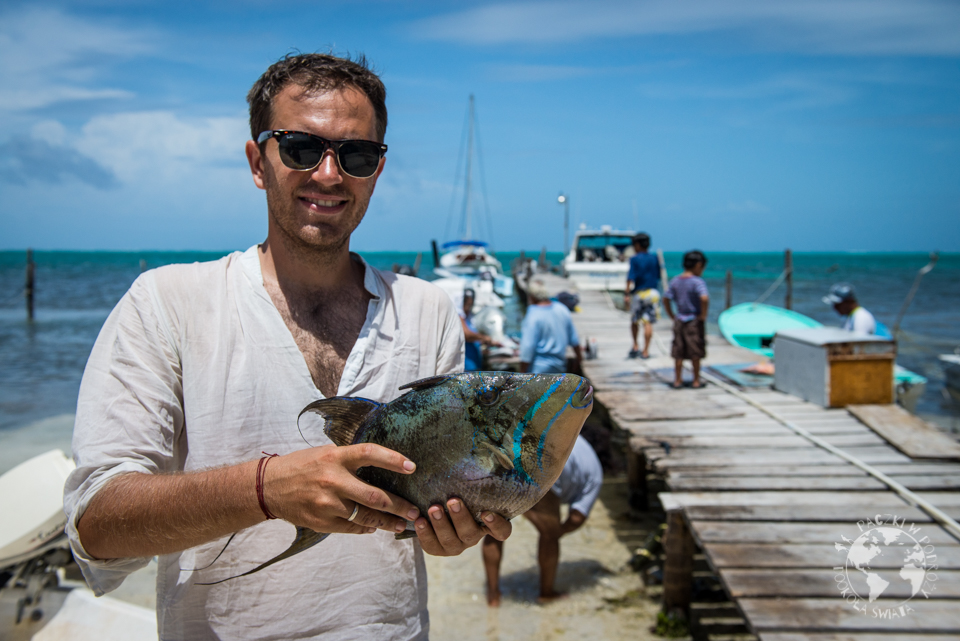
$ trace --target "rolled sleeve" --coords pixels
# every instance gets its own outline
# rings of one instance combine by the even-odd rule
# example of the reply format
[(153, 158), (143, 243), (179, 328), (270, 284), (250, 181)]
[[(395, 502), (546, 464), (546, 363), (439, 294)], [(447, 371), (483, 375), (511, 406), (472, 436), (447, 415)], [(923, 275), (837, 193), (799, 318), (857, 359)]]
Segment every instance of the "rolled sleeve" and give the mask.
[(64, 510), (67, 516), (67, 532), (73, 552), (90, 587), (98, 596), (117, 588), (127, 575), (147, 564), (149, 558), (94, 559), (83, 547), (76, 525), (96, 495), (113, 477), (128, 473), (152, 474), (175, 471), (181, 467), (173, 447), (183, 428), (182, 380), (179, 359), (170, 330), (158, 309), (149, 278), (141, 277), (108, 317), (91, 352), (81, 383), (72, 447), (77, 468), (69, 476), (64, 489)]

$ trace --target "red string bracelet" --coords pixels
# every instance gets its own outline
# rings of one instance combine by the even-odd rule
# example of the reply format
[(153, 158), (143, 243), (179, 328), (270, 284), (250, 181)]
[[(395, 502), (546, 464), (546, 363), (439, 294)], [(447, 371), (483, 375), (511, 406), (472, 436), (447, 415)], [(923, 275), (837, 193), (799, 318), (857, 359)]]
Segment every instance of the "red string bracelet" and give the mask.
[(259, 505), (262, 511), (268, 520), (273, 520), (278, 518), (270, 512), (265, 503), (263, 481), (267, 462), (272, 458), (278, 456), (278, 454), (270, 454), (262, 452), (265, 456), (259, 460), (256, 477), (256, 491)]

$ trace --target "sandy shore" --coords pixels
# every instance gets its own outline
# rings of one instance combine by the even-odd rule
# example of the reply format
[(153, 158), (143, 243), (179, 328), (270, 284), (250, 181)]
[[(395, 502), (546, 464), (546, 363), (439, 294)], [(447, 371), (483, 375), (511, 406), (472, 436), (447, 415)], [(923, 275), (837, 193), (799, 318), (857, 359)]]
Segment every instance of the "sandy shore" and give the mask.
[(613, 640), (626, 639), (637, 640), (657, 638), (648, 631), (654, 625), (659, 604), (647, 597), (640, 576), (629, 567), (632, 546), (640, 545), (654, 523), (633, 521), (627, 512), (625, 480), (607, 478), (600, 498), (585, 525), (561, 540), (561, 557), (556, 588), (569, 593), (567, 598), (544, 606), (538, 605), (537, 532), (525, 518), (515, 518), (513, 535), (504, 545), (501, 585), (504, 600), (499, 608), (488, 608), (485, 597), (485, 581), (480, 550), (471, 550), (456, 558), (427, 557), (431, 638), (436, 640), (477, 641), (545, 640), (552, 641), (595, 639)]

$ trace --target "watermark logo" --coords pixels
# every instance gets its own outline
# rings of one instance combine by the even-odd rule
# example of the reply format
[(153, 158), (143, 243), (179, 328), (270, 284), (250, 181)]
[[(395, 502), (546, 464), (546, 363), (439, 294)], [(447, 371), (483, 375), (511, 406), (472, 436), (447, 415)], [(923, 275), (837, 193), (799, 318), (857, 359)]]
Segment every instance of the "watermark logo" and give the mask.
[[(835, 543), (835, 550), (844, 556), (843, 565), (835, 567), (835, 580), (841, 595), (851, 607), (866, 616), (890, 619), (902, 618), (914, 611), (909, 602), (919, 596), (929, 598), (936, 586), (937, 557), (935, 549), (926, 535), (915, 524), (895, 515), (876, 515), (873, 519), (857, 522), (857, 531), (851, 526), (852, 539), (841, 533), (841, 541)], [(883, 597), (882, 606), (874, 603)]]

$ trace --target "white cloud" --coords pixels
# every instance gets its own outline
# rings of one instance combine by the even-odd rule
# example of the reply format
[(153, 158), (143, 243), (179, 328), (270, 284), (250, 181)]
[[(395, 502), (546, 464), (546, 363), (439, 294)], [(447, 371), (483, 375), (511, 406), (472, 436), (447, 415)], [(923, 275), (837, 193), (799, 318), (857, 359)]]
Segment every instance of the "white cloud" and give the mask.
[(120, 113), (94, 117), (83, 128), (76, 147), (85, 155), (96, 159), (111, 170), (123, 183), (161, 183), (206, 168), (221, 166), (245, 166), (244, 143), (250, 137), (246, 116), (227, 117), (183, 118), (169, 111)]
[(599, 38), (718, 32), (738, 32), (768, 48), (819, 54), (892, 55), (960, 55), (960, 3), (943, 0), (654, 0), (642, 2), (607, 1), (527, 2), (489, 5), (420, 20), (411, 25), (411, 31), (422, 38), (484, 45), (510, 43), (568, 43)]
[(123, 28), (100, 21), (93, 21), (67, 15), (58, 10), (32, 8), (20, 11), (6, 11), (0, 14), (0, 84), (4, 89), (0, 94), (0, 111), (14, 112), (35, 109), (66, 101), (80, 101), (100, 99), (121, 99), (133, 96), (128, 90), (97, 85), (107, 66), (105, 62), (144, 54), (152, 50), (155, 35), (142, 29)]

